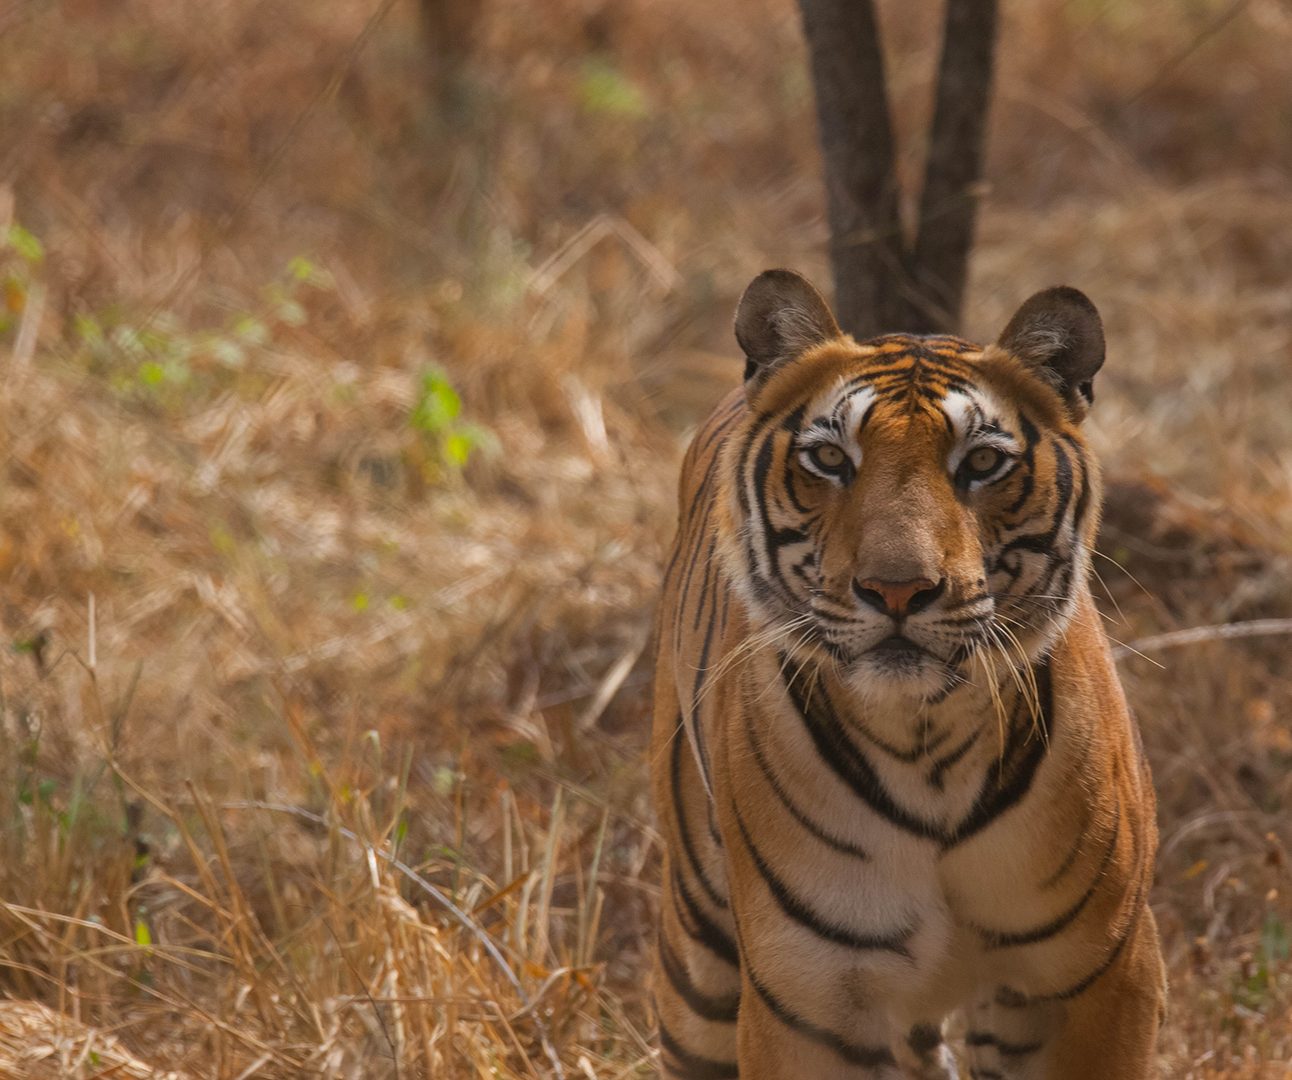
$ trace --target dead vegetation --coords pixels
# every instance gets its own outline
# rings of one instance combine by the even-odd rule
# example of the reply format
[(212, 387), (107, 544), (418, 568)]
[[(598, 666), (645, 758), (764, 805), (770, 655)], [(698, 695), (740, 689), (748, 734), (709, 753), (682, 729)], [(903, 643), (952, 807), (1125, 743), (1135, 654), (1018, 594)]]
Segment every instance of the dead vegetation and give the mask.
[[(432, 109), (416, 5), (226, 1), (201, 10), (154, 0), (81, 1), (0, 12), (6, 65), (0, 80), (0, 284), (0, 478), (1, 725), (0, 1076), (150, 1075), (143, 1065), (190, 1076), (652, 1076), (646, 971), (657, 859), (645, 789), (646, 639), (685, 432), (738, 376), (728, 322), (737, 291), (763, 266), (790, 262), (823, 279), (825, 228), (804, 58), (789, 0), (705, 4), (556, 1), (549, 19), (512, 0), (487, 3), (450, 109)], [(1278, 0), (1175, 7), (1049, 1), (1008, 9), (986, 197), (967, 307), (971, 335), (989, 335), (1032, 289), (1066, 279), (1091, 293), (1107, 317), (1111, 349), (1093, 424), (1112, 482), (1100, 561), (1110, 633), (1125, 643), (1181, 628), (1292, 615), (1292, 460), (1286, 414), (1292, 295), (1284, 284), (1292, 234), (1285, 69), (1292, 15)], [(1288, 636), (1196, 643), (1121, 661), (1157, 774), (1163, 842), (1156, 900), (1173, 980), (1164, 1074), (1201, 1080), (1286, 1077), (1292, 1057), (1289, 871), (1292, 735)], [(899, 133), (918, 130), (937, 46), (917, 5), (885, 5)], [(914, 174), (921, 150), (906, 140), (901, 168)]]

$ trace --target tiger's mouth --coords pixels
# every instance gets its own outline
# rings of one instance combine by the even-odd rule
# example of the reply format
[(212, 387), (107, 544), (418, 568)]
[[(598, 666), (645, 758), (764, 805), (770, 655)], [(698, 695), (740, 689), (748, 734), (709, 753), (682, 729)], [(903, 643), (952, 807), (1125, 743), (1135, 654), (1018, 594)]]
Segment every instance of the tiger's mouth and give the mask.
[(867, 652), (883, 658), (898, 658), (906, 656), (930, 655), (927, 650), (920, 646), (910, 639), (900, 634), (893, 634), (874, 645)]
[(893, 632), (868, 647), (853, 653), (845, 668), (848, 682), (877, 706), (889, 705), (906, 707), (915, 701), (932, 698), (944, 693), (960, 679), (954, 666), (944, 657), (900, 632)]
[(886, 678), (907, 679), (920, 676), (932, 668), (942, 666), (942, 661), (928, 650), (904, 635), (894, 633), (864, 651), (859, 658), (875, 674)]

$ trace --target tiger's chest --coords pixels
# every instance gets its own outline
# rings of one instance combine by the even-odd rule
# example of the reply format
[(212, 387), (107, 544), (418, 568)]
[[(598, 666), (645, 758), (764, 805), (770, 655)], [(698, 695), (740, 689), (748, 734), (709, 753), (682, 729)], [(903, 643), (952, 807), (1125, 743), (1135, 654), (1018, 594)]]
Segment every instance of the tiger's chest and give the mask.
[(1062, 749), (1017, 735), (1011, 742), (988, 724), (934, 723), (903, 744), (882, 732), (850, 729), (786, 711), (743, 720), (728, 736), (728, 817), (723, 826), (737, 922), (755, 931), (741, 934), (753, 973), (763, 969), (790, 1001), (813, 1001), (827, 1009), (875, 995), (912, 1022), (956, 1008), (984, 981), (1013, 977), (1018, 964), (991, 948), (992, 932), (1007, 927), (1041, 925), (1052, 913), (1055, 901), (1038, 887), (1052, 871), (1062, 840), (1023, 798), (1039, 796), (1062, 775)]

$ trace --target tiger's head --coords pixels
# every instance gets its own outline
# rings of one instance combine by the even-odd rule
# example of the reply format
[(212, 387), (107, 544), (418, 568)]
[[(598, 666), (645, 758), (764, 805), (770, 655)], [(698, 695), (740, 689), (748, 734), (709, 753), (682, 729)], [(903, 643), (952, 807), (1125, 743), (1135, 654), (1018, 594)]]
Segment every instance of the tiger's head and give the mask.
[(1098, 476), (1080, 430), (1105, 353), (1101, 319), (1089, 299), (1072, 288), (1055, 288), (1033, 295), (1012, 318), (996, 343), (985, 348), (954, 337), (889, 335), (860, 343), (841, 333), (823, 299), (803, 277), (775, 269), (757, 277), (740, 301), (734, 330), (746, 357), (746, 415), (725, 448), (722, 470), (727, 497), (726, 563), (749, 607), (790, 646), (824, 652), (862, 692), (927, 700), (943, 697), (965, 681), (973, 658), (1016, 666), (1040, 658), (1060, 634), (1084, 585), (1099, 506)]

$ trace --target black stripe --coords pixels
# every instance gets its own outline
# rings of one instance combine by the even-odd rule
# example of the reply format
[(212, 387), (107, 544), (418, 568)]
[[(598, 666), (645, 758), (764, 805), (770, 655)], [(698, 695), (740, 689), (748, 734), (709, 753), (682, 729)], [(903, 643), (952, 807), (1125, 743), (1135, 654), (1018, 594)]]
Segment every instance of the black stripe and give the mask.
[(1006, 515), (1016, 514), (1031, 498), (1034, 488), (1035, 449), (1040, 437), (1038, 429), (1031, 423), (1026, 414), (1020, 412), (1020, 421), (1023, 437), (1023, 449), (1018, 461), (1024, 470), (1023, 480), (1018, 497), (1014, 503), (1004, 511)]
[(692, 1052), (682, 1047), (661, 1023), (659, 1027), (659, 1038), (662, 1051), (673, 1061), (668, 1067), (670, 1071), (688, 1080), (737, 1080), (739, 1074), (737, 1064), (717, 1061)]
[[(784, 680), (792, 703), (806, 727), (821, 760), (869, 807), (896, 827), (929, 839), (943, 839), (941, 828), (907, 812), (894, 801), (865, 757), (847, 737), (830, 703), (823, 684), (816, 680), (811, 687), (803, 685), (805, 677), (800, 672)], [(782, 655), (782, 671), (788, 667), (788, 658)]]
[(1000, 932), (988, 930), (980, 930), (987, 948), (994, 949), (1034, 944), (1057, 935), (1077, 918), (1094, 895), (1102, 881), (1116, 848), (1120, 832), (1121, 816), (1119, 805), (1116, 821), (1102, 859), (1090, 885), (1081, 897), (1067, 910), (1046, 924), (1028, 931), (1012, 932)]
[(1142, 881), (1135, 898), (1135, 910), (1126, 930), (1099, 966), (1078, 982), (1061, 991), (1038, 995), (1022, 995), (1007, 988), (1001, 988), (1006, 994), (997, 993), (997, 1003), (1008, 1007), (1012, 1005), (1027, 1005), (1070, 1000), (1080, 995), (1113, 966), (1138, 926), (1139, 920), (1144, 908), (1144, 889)]
[(787, 455), (784, 468), (783, 485), (786, 496), (790, 504), (799, 514), (806, 515), (811, 513), (811, 506), (804, 503), (798, 496), (796, 485), (797, 478), (794, 461), (794, 455)]
[(689, 550), (690, 557), (679, 592), (679, 619), (692, 595), (693, 579), (698, 567), (703, 563), (707, 567), (710, 561), (700, 558), (700, 551), (706, 534), (710, 535), (709, 545), (711, 550), (716, 543), (716, 534), (710, 534), (706, 527), (708, 520), (708, 507), (706, 507), (699, 519), (695, 521), (696, 537)]
[(1090, 824), (1093, 813), (1091, 805), (1086, 802), (1081, 823), (1075, 831), (1074, 842), (1058, 868), (1046, 879), (1039, 886), (1044, 890), (1049, 890), (1059, 883), (1074, 866), (1083, 848), (1087, 830)]
[(1079, 529), (1086, 512), (1092, 487), (1090, 480), (1087, 463), (1081, 447), (1070, 436), (1067, 440), (1073, 449), (1074, 455), (1080, 468), (1078, 482), (1080, 486), (1080, 491), (1073, 512), (1073, 527)]
[(1060, 444), (1056, 442), (1051, 445), (1055, 456), (1055, 470), (1054, 485), (1058, 503), (1048, 513), (1049, 527), (1045, 532), (1025, 534), (1006, 543), (997, 554), (998, 561), (1015, 550), (1050, 554), (1053, 550), (1059, 531), (1064, 527), (1073, 492), (1073, 474), (1071, 460)]
[[(705, 552), (697, 561), (703, 562), (704, 566), (703, 576), (701, 580), (700, 593), (695, 605), (695, 613), (692, 626), (693, 632), (697, 632), (705, 609), (705, 598), (709, 591), (711, 577), (716, 585), (715, 561), (714, 557), (717, 544), (716, 531), (712, 536)], [(683, 594), (684, 602), (688, 594), (685, 590)]]
[(983, 727), (980, 726), (947, 755), (935, 761), (934, 766), (927, 779), (930, 786), (939, 791), (943, 790), (945, 781), (945, 773), (957, 764), (973, 746), (982, 733)]
[(752, 448), (758, 437), (771, 418), (761, 413), (746, 430), (736, 453), (736, 494), (742, 518), (746, 520), (750, 518), (750, 508), (745, 480), (746, 465)]
[(791, 1010), (777, 999), (751, 969), (746, 958), (745, 971), (746, 977), (766, 1007), (782, 1024), (806, 1038), (830, 1049), (846, 1062), (866, 1068), (876, 1068), (896, 1065), (895, 1060), (888, 1048), (863, 1046), (848, 1042), (842, 1036), (812, 1023)]
[(935, 1026), (927, 1024), (912, 1026), (907, 1036), (907, 1043), (911, 1050), (922, 1058), (926, 1058), (943, 1043), (941, 1030)]
[(667, 942), (661, 937), (659, 948), (661, 968), (670, 985), (678, 995), (695, 1014), (711, 1022), (732, 1023), (736, 1021), (739, 1003), (739, 993), (717, 996), (708, 995), (695, 986), (684, 966)]
[(950, 736), (952, 732), (951, 726), (932, 738), (909, 750), (903, 750), (893, 746), (875, 735), (861, 721), (854, 721), (855, 725), (864, 737), (876, 747), (894, 759), (905, 764), (910, 764), (938, 749)]
[(727, 430), (732, 425), (732, 421), (746, 408), (746, 401), (742, 396), (732, 401), (725, 413), (719, 415), (703, 443), (695, 444), (697, 456), (703, 453), (719, 439)]
[(1039, 1051), (1044, 1046), (1042, 1042), (1026, 1043), (1012, 1043), (1005, 1041), (993, 1033), (970, 1031), (965, 1038), (966, 1047), (993, 1047), (1001, 1054), (1007, 1056), (1021, 1056)]
[(760, 740), (750, 721), (750, 711), (745, 716), (746, 735), (752, 749), (755, 760), (768, 784), (787, 811), (809, 834), (830, 848), (842, 854), (865, 860), (869, 859), (869, 854), (859, 847), (831, 835), (799, 809), (776, 775), (767, 759)]
[(911, 955), (905, 944), (912, 931), (908, 929), (887, 935), (860, 934), (828, 921), (814, 911), (779, 877), (754, 844), (738, 805), (732, 803), (737, 823), (746, 847), (760, 875), (764, 880), (781, 910), (791, 919), (825, 940), (854, 949), (892, 952), (909, 959)]
[(692, 874), (697, 880), (713, 905), (723, 910), (729, 907), (729, 900), (720, 893), (709, 879), (696, 851), (688, 824), (681, 794), (681, 764), (684, 739), (679, 729), (673, 733), (670, 768), (671, 792), (672, 803), (682, 847)]
[(689, 938), (706, 947), (713, 955), (734, 967), (739, 967), (738, 952), (732, 938), (702, 910), (682, 879), (675, 872), (670, 875), (675, 908), (682, 928)]
[(782, 573), (779, 557), (779, 548), (787, 542), (792, 543), (802, 539), (802, 534), (795, 530), (779, 530), (774, 526), (767, 498), (767, 487), (772, 465), (778, 433), (774, 429), (764, 436), (753, 459), (752, 477), (757, 514), (757, 520), (750, 532), (761, 537), (768, 566), (764, 576), (755, 561), (750, 567), (751, 573), (760, 575), (778, 590), (782, 599), (793, 604), (797, 598)]
[(990, 766), (982, 791), (969, 813), (944, 841), (945, 848), (955, 846), (985, 828), (1014, 806), (1026, 795), (1041, 764), (1047, 754), (1053, 727), (1053, 689), (1049, 658), (1032, 668), (1039, 699), (1039, 715), (1036, 719), (1037, 730), (1018, 715), (1023, 702), (1023, 694), (1018, 695), (1009, 739), (1001, 766)]
[(780, 426), (782, 430), (792, 433), (796, 433), (800, 430), (806, 410), (806, 405), (800, 405), (784, 416), (781, 422)]
[(858, 379), (872, 379), (876, 376), (906, 376), (912, 381), (928, 382), (940, 378), (965, 382), (970, 376), (969, 365), (955, 357), (944, 356), (916, 346), (905, 352), (886, 354), (884, 359), (872, 360), (865, 374)]
[[(716, 604), (711, 606), (696, 670), (696, 675), (692, 690), (690, 720), (699, 757), (699, 766), (702, 772), (707, 789), (712, 791), (711, 769), (707, 751), (702, 735), (701, 693), (708, 670), (708, 660), (716, 625), (720, 624), (725, 630), (725, 603), (720, 610)], [(724, 601), (730, 590), (723, 590)], [(706, 891), (710, 890), (706, 882)]]

